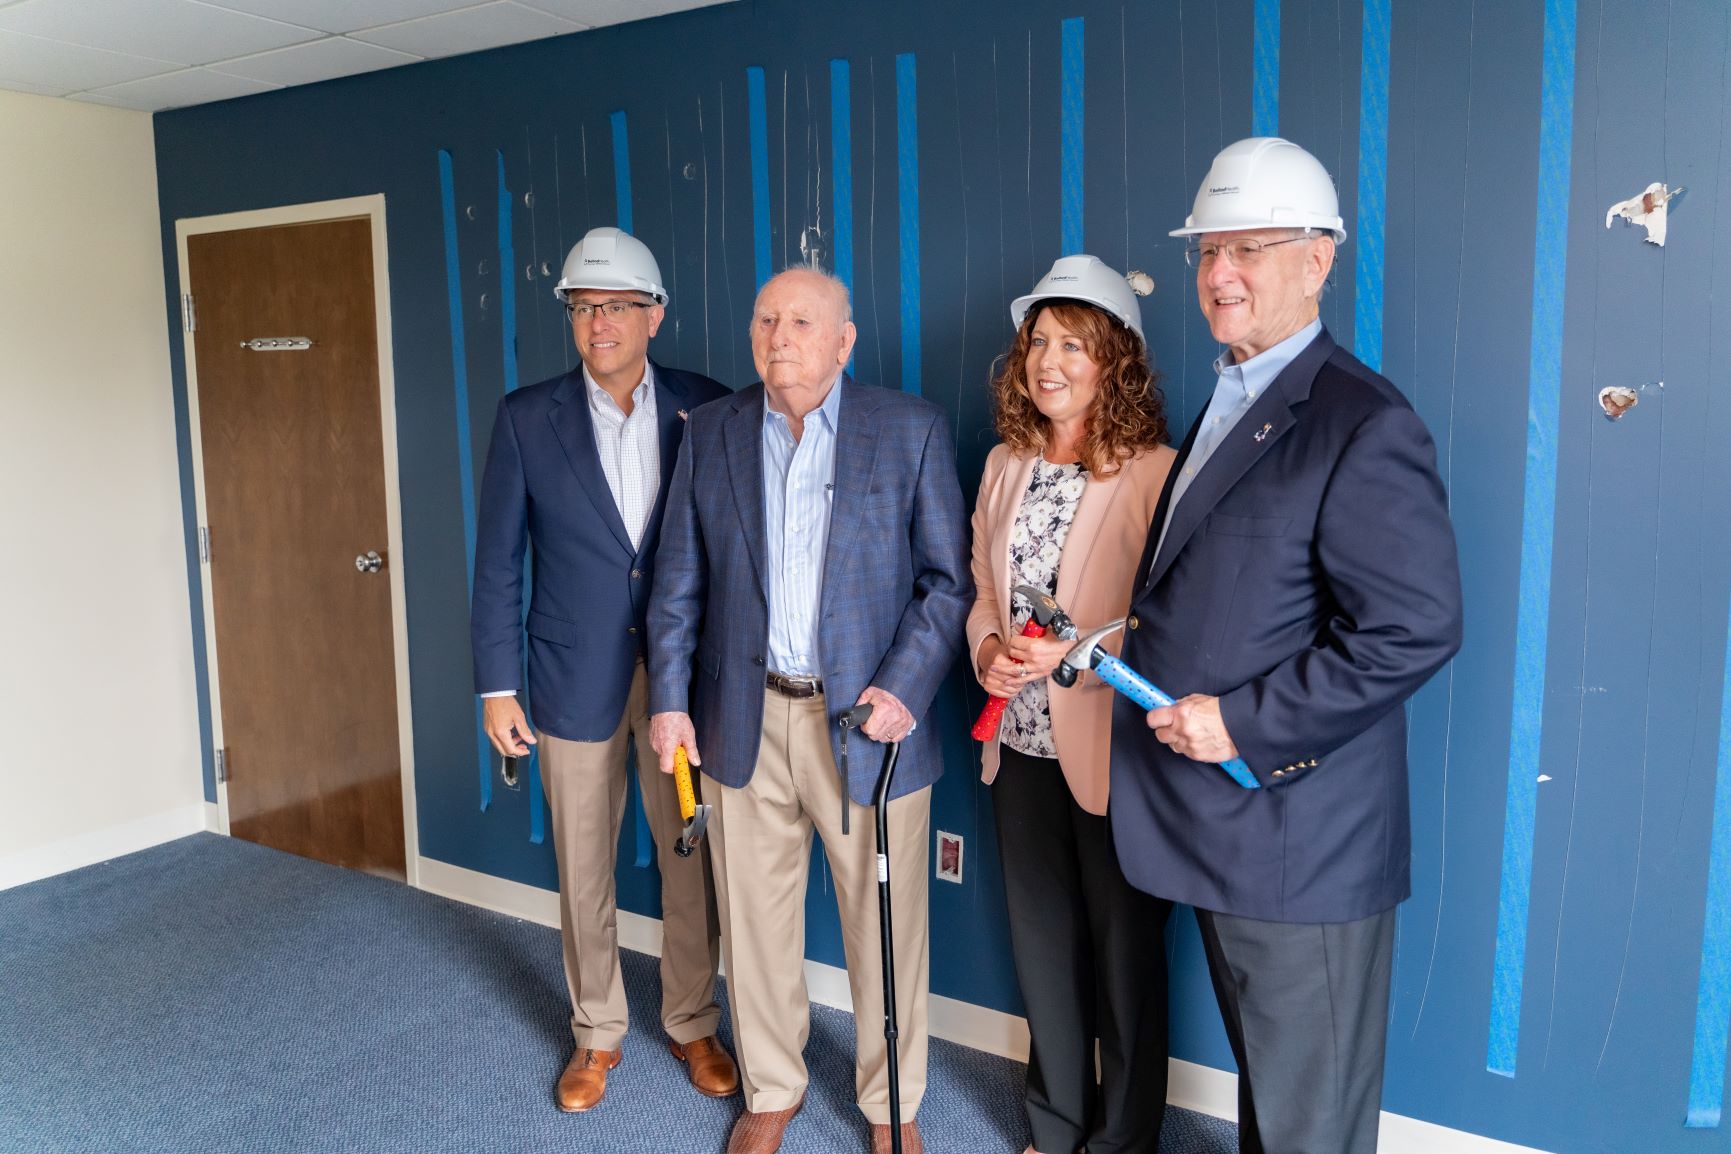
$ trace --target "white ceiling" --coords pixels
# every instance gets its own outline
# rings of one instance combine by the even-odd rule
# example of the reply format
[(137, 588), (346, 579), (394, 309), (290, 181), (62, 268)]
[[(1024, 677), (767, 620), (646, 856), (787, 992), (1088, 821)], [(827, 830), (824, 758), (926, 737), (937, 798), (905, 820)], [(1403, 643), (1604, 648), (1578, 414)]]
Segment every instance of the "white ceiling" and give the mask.
[(149, 111), (192, 105), (563, 34), (725, 2), (721, 0), (371, 0), (0, 0), (0, 88)]

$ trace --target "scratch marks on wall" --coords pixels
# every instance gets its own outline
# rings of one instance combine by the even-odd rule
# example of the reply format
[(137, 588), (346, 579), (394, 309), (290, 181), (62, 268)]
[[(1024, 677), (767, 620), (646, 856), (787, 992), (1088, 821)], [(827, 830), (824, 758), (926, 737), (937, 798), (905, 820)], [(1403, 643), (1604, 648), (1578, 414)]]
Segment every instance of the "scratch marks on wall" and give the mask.
[(1528, 395), (1527, 442), (1516, 633), (1514, 690), (1487, 1065), (1490, 1072), (1513, 1077), (1517, 1065), (1540, 764), (1556, 496), (1556, 431), (1558, 427), (1574, 93), (1576, 14), (1574, 0), (1545, 0), (1540, 116), (1539, 171)]

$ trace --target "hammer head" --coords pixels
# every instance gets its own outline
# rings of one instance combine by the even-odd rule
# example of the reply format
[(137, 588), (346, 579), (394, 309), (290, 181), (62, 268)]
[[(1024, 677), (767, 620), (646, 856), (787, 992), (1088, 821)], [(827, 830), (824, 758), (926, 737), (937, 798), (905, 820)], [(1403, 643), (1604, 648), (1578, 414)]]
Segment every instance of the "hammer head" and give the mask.
[(1071, 639), (1077, 635), (1076, 627), (1068, 615), (1050, 594), (1030, 585), (1022, 584), (1013, 588), (1012, 595), (1019, 595), (1028, 601), (1032, 608), (1032, 618), (1040, 626), (1062, 639)]
[(681, 857), (689, 857), (705, 833), (712, 806), (706, 804), (697, 804), (692, 817), (685, 825), (675, 847), (676, 854)]
[(1052, 674), (1052, 679), (1061, 686), (1068, 687), (1074, 684), (1080, 671), (1094, 668), (1103, 652), (1100, 645), (1104, 639), (1125, 626), (1126, 619), (1121, 618), (1096, 629), (1078, 639)]

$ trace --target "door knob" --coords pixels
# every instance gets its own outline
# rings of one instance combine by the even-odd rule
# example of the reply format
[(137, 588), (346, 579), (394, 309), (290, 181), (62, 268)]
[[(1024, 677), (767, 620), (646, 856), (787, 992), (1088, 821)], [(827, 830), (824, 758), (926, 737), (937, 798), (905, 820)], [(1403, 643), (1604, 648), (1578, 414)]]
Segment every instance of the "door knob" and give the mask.
[(383, 560), (377, 551), (370, 550), (364, 554), (356, 556), (354, 564), (357, 571), (364, 573), (377, 573), (383, 565)]

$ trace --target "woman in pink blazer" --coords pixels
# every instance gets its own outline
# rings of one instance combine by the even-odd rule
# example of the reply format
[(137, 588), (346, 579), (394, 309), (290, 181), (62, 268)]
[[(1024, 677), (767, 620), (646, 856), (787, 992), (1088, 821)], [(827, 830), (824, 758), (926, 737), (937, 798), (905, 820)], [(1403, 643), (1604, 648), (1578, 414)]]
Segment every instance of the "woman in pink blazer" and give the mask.
[[(1171, 904), (1131, 888), (1118, 867), (1106, 819), (1112, 691), (1089, 673), (1065, 689), (1048, 678), (1071, 643), (1020, 636), (1031, 608), (1010, 589), (1025, 583), (1050, 592), (1084, 631), (1124, 615), (1150, 522), (1175, 454), (1166, 442), (1162, 400), (1149, 364), (1136, 298), (1124, 278), (1091, 256), (1067, 256), (1011, 308), (1017, 336), (993, 384), (996, 427), (1002, 442), (987, 459), (973, 518), (973, 572), (978, 594), (967, 624), (976, 677), (990, 695), (1008, 700), (997, 736), (983, 744), (983, 779), (991, 782), (1010, 919), (1011, 943), (1031, 1036), (1025, 1104), (1035, 1154), (1156, 1152), (1165, 1103), (1167, 1056), (1164, 926)], [(1095, 1078), (1095, 1042), (1100, 1048), (1100, 1079)]]

